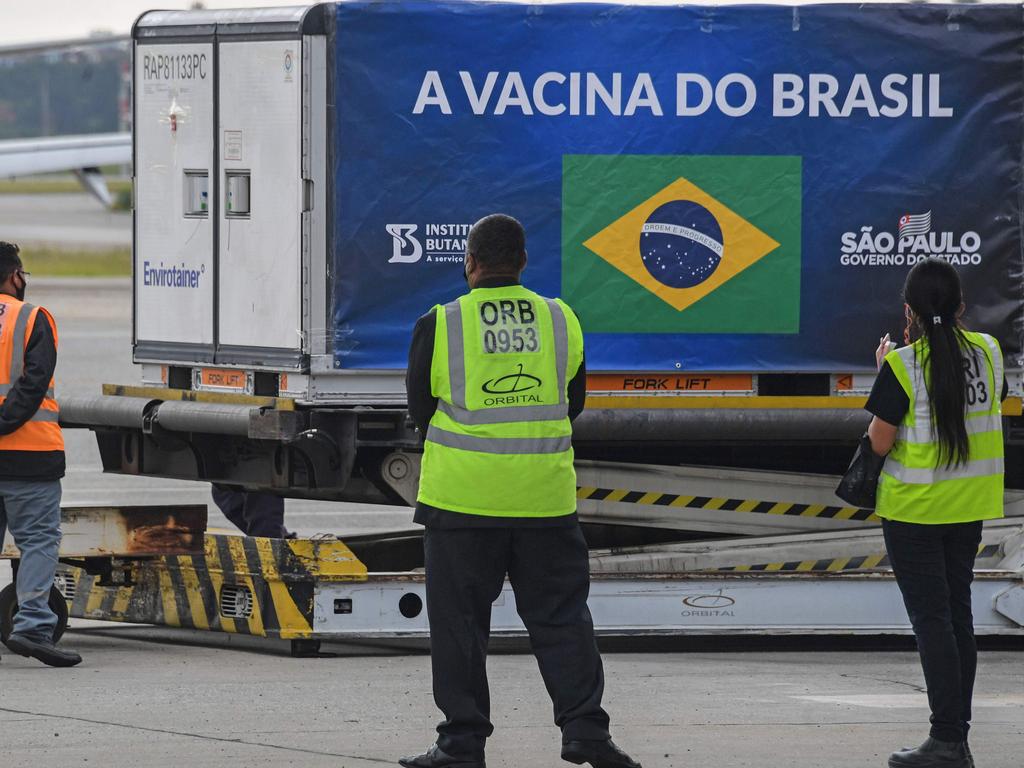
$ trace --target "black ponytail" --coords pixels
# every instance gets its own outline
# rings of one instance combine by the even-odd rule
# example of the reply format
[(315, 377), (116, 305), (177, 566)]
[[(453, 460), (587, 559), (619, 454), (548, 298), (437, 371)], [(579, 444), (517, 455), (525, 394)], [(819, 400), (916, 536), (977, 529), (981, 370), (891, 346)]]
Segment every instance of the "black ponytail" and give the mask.
[(963, 356), (972, 353), (972, 346), (956, 319), (963, 301), (959, 276), (955, 268), (946, 262), (936, 259), (928, 259), (918, 263), (908, 274), (904, 288), (904, 299), (914, 314), (914, 323), (928, 341), (922, 362), (926, 372), (925, 381), (932, 408), (933, 432), (939, 447), (939, 464), (949, 468), (965, 464), (969, 458), (969, 440), (965, 424), (967, 380)]

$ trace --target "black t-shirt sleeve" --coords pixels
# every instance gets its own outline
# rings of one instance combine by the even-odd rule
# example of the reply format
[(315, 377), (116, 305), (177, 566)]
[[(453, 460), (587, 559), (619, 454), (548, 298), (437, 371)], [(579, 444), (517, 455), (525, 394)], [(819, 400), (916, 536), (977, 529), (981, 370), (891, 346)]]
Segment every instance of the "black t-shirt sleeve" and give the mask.
[(909, 397), (898, 380), (889, 363), (885, 361), (877, 377), (865, 407), (868, 411), (882, 420), (892, 425), (899, 425), (908, 411), (910, 404)]
[(434, 340), (436, 328), (436, 316), (433, 310), (419, 318), (415, 326), (410, 346), (406, 380), (408, 412), (424, 437), (428, 426), (437, 408), (437, 398), (432, 395), (431, 386), (431, 369), (434, 347)]
[(568, 416), (571, 421), (581, 414), (584, 409), (587, 391), (587, 379), (585, 354), (576, 375), (571, 379), (567, 388), (568, 392)]
[[(587, 392), (587, 382), (586, 359), (584, 350), (579, 368), (567, 386), (568, 404), (568, 418), (573, 421), (584, 411)], [(570, 306), (571, 311), (578, 323), (578, 316)]]

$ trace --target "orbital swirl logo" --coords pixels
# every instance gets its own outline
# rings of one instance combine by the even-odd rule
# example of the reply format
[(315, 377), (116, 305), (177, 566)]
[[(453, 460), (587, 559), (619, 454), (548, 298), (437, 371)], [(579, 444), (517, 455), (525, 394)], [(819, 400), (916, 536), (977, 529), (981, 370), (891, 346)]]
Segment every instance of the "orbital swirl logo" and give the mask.
[(684, 597), (682, 601), (685, 605), (693, 608), (704, 609), (724, 609), (733, 606), (736, 602), (736, 600), (724, 594), (719, 590), (718, 592), (689, 595)]
[(482, 386), (482, 390), (488, 394), (505, 395), (517, 394), (529, 391), (542, 385), (542, 380), (535, 376), (523, 372), (523, 364), (519, 363), (517, 372), (486, 381)]
[(676, 200), (662, 205), (650, 214), (641, 229), (640, 240), (640, 253), (644, 266), (651, 276), (660, 283), (671, 288), (693, 288), (711, 277), (721, 262), (724, 250), (722, 228), (713, 214), (704, 206), (689, 200)]

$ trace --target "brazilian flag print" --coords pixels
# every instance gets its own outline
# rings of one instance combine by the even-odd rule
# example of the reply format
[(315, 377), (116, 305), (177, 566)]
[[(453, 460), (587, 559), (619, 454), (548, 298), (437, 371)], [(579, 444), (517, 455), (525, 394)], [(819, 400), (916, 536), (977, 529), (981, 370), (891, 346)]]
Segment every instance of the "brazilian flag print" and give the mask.
[(790, 156), (738, 156), (568, 155), (563, 158), (562, 251), (562, 296), (576, 310), (586, 331), (593, 333), (695, 333), (796, 334), (800, 324), (802, 158)]

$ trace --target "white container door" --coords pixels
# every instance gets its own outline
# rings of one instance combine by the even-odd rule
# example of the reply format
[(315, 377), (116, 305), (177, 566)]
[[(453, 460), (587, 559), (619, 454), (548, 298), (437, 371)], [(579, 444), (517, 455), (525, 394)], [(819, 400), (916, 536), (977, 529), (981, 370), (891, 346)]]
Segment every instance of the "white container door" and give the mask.
[(304, 350), (302, 307), (302, 231), (304, 187), (302, 177), (302, 40), (247, 40), (219, 42), (218, 136), (219, 204), (217, 213), (219, 265), (217, 328), (217, 363), (284, 369), (300, 367)]
[(139, 43), (135, 47), (135, 214), (134, 218), (135, 360), (180, 361), (212, 361), (215, 341), (214, 319), (215, 261), (212, 205), (215, 186), (214, 117), (214, 44), (201, 42)]

